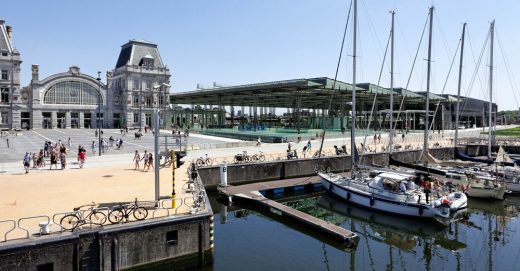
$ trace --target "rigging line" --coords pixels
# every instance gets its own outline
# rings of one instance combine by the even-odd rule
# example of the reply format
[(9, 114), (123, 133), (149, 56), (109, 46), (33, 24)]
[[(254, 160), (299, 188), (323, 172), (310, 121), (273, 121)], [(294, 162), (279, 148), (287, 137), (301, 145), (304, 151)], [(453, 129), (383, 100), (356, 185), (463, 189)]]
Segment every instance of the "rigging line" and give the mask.
[[(336, 70), (332, 88), (331, 96), (329, 104), (328, 111), (330, 112), (332, 105), (336, 83), (342, 56), (348, 25), (350, 19), (352, 4), (352, 0), (349, 7), (348, 14), (343, 35), (342, 42), (338, 59), (338, 62)], [(323, 130), (322, 137), (319, 150), (318, 153), (318, 170), (321, 163), (321, 157), (324, 141), (326, 130), (327, 123), (323, 121)], [(348, 88), (345, 90), (348, 91)]]
[(368, 12), (365, 3), (364, 5), (364, 1), (360, 1), (364, 12), (366, 17), (368, 18), (369, 26), (373, 35), (374, 35), (375, 39), (377, 42), (377, 44), (379, 51), (376, 52), (378, 52), (378, 56), (381, 60), (381, 58), (380, 52), (382, 52), (381, 42), (378, 36), (370, 16), (369, 12)]
[[(453, 66), (455, 60), (462, 41), (462, 39), (459, 39), (459, 43), (458, 44), (454, 55), (453, 56), (449, 70), (445, 80), (441, 94), (444, 94), (445, 89), (451, 73)], [(441, 100), (439, 100), (436, 105), (436, 108), (433, 115), (435, 119), (435, 117), (438, 111), (439, 105), (440, 107)], [(434, 121), (432, 121), (430, 125), (429, 129), (430, 131), (433, 127)]]
[[(475, 69), (473, 73), (467, 91), (466, 89), (465, 97), (467, 98), (472, 88), (476, 78), (478, 77), (480, 81), (480, 76), (479, 78), (478, 75), (478, 71), (480, 67), (482, 60), (484, 52), (490, 37), (490, 33), (489, 32), (484, 43), (479, 57), (476, 63), (475, 64)], [(471, 41), (469, 34), (469, 32), (467, 29), (468, 42), (469, 40), (471, 50), (473, 55), (473, 49)], [(464, 99), (463, 105), (461, 111), (460, 109), (460, 113), (464, 112), (467, 101), (467, 99)]]
[(517, 98), (515, 89), (518, 89), (516, 83), (512, 78), (511, 75), (511, 73), (508, 66), (509, 66), (509, 62), (508, 61), (505, 57), (504, 49), (503, 49), (500, 37), (498, 32), (495, 27), (495, 31), (497, 38), (500, 50), (508, 78), (515, 101), (517, 108), (520, 108)]
[(395, 130), (397, 123), (397, 119), (399, 119), (403, 105), (404, 105), (405, 95), (402, 93), (407, 90), (414, 70), (416, 62), (421, 46), (426, 29), (429, 18), (429, 12), (425, 23), (423, 29), (418, 46), (416, 52), (408, 78), (405, 88), (401, 90), (401, 95), (402, 97), (399, 108), (397, 113), (396, 120), (395, 124), (391, 132)]
[(434, 13), (434, 15), (436, 19), (435, 21), (438, 28), (441, 34), (444, 45), (445, 50), (446, 52), (446, 56), (448, 56), (452, 55), (452, 54), (449, 49), (449, 44), (446, 37), (445, 33), (443, 30), (442, 26), (441, 21), (437, 16), (438, 16), (437, 13)]
[[(369, 129), (373, 119), (373, 114), (375, 110), (375, 106), (377, 99), (378, 94), (377, 90), (376, 90), (373, 101), (369, 119), (366, 129), (365, 136), (364, 136), (362, 152), (359, 158), (358, 162), (358, 166), (360, 165), (364, 156), (365, 152), (366, 145), (366, 141), (368, 134)], [(392, 33), (393, 34), (391, 30), (390, 32), (384, 54), (383, 60), (380, 71), (377, 85), (379, 86), (384, 68), (387, 54), (389, 45), (390, 43)]]

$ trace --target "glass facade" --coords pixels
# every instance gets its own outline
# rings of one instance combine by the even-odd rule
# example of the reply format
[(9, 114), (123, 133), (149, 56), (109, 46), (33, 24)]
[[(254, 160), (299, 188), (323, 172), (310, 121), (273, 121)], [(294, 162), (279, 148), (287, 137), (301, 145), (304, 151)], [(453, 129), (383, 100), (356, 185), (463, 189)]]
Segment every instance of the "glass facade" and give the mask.
[(91, 85), (82, 82), (74, 81), (69, 81), (58, 83), (50, 87), (45, 94), (44, 99), (44, 104), (67, 104), (90, 105), (97, 105), (102, 103), (100, 97), (99, 93), (97, 89)]

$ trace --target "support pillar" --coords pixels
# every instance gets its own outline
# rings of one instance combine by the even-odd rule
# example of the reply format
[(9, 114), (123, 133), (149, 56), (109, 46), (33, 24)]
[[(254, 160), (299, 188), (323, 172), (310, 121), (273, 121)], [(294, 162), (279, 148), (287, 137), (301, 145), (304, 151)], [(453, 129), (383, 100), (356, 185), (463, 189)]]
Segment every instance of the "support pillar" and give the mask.
[(70, 112), (66, 112), (65, 115), (65, 128), (71, 128), (71, 114)]
[(53, 129), (57, 128), (57, 112), (53, 111), (52, 113), (51, 111), (51, 128)]

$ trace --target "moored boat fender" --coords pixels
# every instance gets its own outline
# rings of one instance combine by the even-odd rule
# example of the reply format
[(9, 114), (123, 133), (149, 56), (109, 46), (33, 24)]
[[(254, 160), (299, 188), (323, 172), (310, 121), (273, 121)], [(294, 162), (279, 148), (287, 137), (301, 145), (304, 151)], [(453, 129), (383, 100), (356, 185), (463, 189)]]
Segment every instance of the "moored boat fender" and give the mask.
[(370, 202), (370, 206), (373, 206), (375, 202), (374, 198), (372, 197), (371, 196)]
[(424, 211), (424, 207), (425, 209), (424, 205), (420, 205), (419, 208), (419, 215), (421, 215), (422, 216)]

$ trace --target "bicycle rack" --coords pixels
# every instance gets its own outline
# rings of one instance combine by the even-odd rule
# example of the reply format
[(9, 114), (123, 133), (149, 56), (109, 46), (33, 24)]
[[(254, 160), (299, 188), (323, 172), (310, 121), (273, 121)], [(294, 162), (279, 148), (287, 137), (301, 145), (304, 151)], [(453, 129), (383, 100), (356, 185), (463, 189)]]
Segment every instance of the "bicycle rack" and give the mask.
[[(76, 212), (61, 212), (63, 213), (58, 213), (54, 214), (52, 218), (52, 222), (57, 225), (59, 225), (60, 229), (60, 233), (63, 233), (64, 229), (62, 225), (61, 224), (61, 219), (67, 215), (72, 214), (76, 214)], [(56, 217), (60, 215), (62, 215), (59, 222), (56, 221)]]
[(9, 233), (16, 229), (16, 221), (14, 220), (2, 220), (4, 221), (0, 221), (0, 224), (10, 222), (14, 223), (13, 224), (12, 228), (10, 229), (6, 232), (5, 231), (4, 237), (4, 241), (2, 242), (6, 242), (8, 241), (7, 236)]
[[(26, 233), (26, 238), (24, 239), (28, 239), (30, 237), (30, 233), (28, 229), (26, 229), (21, 226), (21, 222), (26, 220), (40, 218), (47, 218), (47, 223), (49, 224), (51, 221), (50, 217), (45, 215), (40, 215), (42, 216), (36, 216), (20, 218), (17, 223), (18, 224), (18, 228), (25, 231)], [(39, 231), (40, 237), (42, 234), (42, 232), (40, 228)]]

